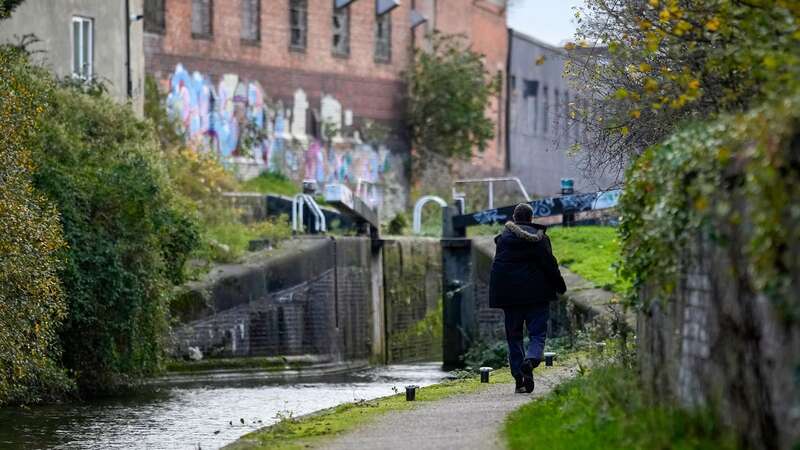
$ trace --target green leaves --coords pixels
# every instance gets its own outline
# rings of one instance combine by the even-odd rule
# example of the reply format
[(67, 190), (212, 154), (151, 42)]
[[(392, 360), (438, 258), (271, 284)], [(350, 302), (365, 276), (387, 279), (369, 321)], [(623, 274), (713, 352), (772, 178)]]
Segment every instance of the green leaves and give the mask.
[(778, 99), (747, 113), (724, 116), (717, 121), (687, 127), (647, 150), (628, 170), (625, 192), (620, 202), (623, 219), (619, 230), (622, 243), (622, 275), (631, 281), (633, 288), (629, 293), (629, 300), (636, 304), (645, 300), (638, 296), (646, 284), (652, 297), (667, 301), (671, 296), (671, 288), (678, 284), (682, 260), (700, 238), (724, 249), (731, 258), (730, 264), (741, 285), (769, 296), (787, 320), (800, 320), (800, 305), (795, 299), (796, 281), (793, 277), (800, 268), (800, 260), (796, 257), (800, 240), (800, 208), (790, 207), (800, 203), (800, 166), (797, 154), (797, 136), (800, 131), (800, 92), (783, 99)]
[(431, 51), (419, 49), (415, 51), (413, 63), (406, 76), (409, 87), (407, 113), (415, 147), (424, 152), (431, 152), (447, 158), (455, 157), (465, 159), (471, 157), (475, 148), (482, 152), (494, 135), (494, 123), (485, 115), (490, 100), (498, 91), (501, 81), (488, 72), (484, 66), (482, 56), (469, 49), (463, 37), (435, 33), (430, 36)]

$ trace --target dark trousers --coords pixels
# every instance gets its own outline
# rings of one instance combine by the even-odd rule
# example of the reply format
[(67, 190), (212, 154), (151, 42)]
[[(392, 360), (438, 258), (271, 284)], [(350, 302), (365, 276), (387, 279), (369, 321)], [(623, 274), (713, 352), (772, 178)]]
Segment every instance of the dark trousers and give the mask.
[[(522, 377), (521, 366), (524, 359), (532, 359), (535, 368), (543, 357), (549, 313), (549, 304), (545, 303), (541, 305), (509, 308), (504, 308), (505, 322), (505, 329), (509, 351), (509, 362), (512, 375), (516, 378)], [(527, 328), (529, 343), (526, 351), (523, 341), (525, 328)]]

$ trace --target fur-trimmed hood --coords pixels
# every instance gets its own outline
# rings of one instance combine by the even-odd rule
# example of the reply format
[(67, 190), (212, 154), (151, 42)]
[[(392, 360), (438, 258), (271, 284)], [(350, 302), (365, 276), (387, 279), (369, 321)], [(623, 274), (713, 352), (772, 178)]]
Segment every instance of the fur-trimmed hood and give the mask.
[(541, 241), (544, 237), (545, 232), (544, 229), (539, 227), (534, 224), (527, 224), (521, 225), (510, 221), (505, 223), (505, 229), (521, 239), (533, 242)]

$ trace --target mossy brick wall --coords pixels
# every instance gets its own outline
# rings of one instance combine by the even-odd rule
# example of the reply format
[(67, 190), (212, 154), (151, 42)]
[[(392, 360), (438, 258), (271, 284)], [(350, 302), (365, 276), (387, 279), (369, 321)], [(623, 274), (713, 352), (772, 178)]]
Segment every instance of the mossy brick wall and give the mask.
[(440, 361), (442, 356), (442, 294), (441, 247), (438, 239), (418, 238), (398, 238), (385, 241), (383, 249), (384, 284), (384, 294), (386, 321), (386, 333), (387, 361), (391, 363), (413, 361)]
[(217, 267), (204, 281), (188, 284), (171, 309), (175, 323), (172, 334), (172, 351), (175, 356), (183, 355), (190, 346), (198, 346), (205, 355), (222, 357), (249, 356), (327, 355), (339, 361), (370, 358), (371, 302), (372, 295), (370, 258), (371, 244), (368, 239), (356, 238), (296, 239), (286, 242), (281, 250), (267, 258), (243, 264)]
[[(800, 440), (800, 331), (796, 325), (788, 325), (767, 295), (744, 288), (737, 275), (746, 265), (741, 249), (731, 250), (698, 236), (682, 257), (680, 280), (671, 299), (666, 302), (654, 302), (640, 312), (637, 323), (638, 347), (643, 379), (655, 393), (668, 400), (676, 399), (686, 407), (711, 406), (723, 420), (740, 434), (747, 448), (766, 449), (795, 449)], [(652, 286), (646, 286), (641, 293), (642, 298), (652, 298)], [(740, 243), (745, 236), (735, 233)], [(796, 251), (800, 251), (800, 243), (796, 243)]]

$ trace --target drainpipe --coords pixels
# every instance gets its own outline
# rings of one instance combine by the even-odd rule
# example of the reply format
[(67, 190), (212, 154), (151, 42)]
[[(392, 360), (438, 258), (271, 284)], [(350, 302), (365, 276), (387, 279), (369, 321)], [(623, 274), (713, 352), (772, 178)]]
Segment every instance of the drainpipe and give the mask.
[(506, 67), (506, 78), (505, 119), (505, 127), (504, 132), (505, 136), (506, 156), (506, 172), (510, 172), (511, 147), (510, 134), (511, 102), (511, 87), (512, 65), (513, 38), (514, 36), (512, 28), (508, 28), (508, 47)]
[(124, 4), (125, 30), (125, 56), (126, 78), (126, 93), (128, 98), (132, 99), (132, 87), (131, 72), (130, 35), (131, 18), (130, 13), (130, 0), (125, 0)]

